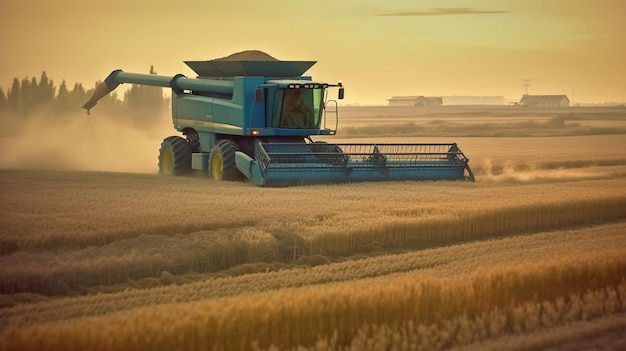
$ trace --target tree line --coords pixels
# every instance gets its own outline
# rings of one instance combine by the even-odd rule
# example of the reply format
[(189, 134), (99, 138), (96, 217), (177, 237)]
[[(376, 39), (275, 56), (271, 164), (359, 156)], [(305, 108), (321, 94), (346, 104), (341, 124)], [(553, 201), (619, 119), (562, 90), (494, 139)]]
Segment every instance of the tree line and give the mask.
[[(96, 81), (92, 88), (86, 89), (82, 83), (76, 83), (70, 88), (63, 79), (58, 88), (43, 70), (39, 79), (26, 77), (22, 79), (14, 78), (11, 85), (6, 91), (0, 86), (0, 115), (12, 116), (20, 118), (25, 118), (40, 113), (56, 116), (80, 111), (83, 104), (89, 99), (95, 88), (100, 82)], [(162, 114), (169, 100), (164, 97), (162, 88), (149, 86), (133, 85), (126, 91), (121, 100), (114, 91), (98, 101), (98, 108), (102, 114), (127, 115), (132, 114), (142, 118), (153, 118)], [(149, 74), (157, 74), (152, 65)]]

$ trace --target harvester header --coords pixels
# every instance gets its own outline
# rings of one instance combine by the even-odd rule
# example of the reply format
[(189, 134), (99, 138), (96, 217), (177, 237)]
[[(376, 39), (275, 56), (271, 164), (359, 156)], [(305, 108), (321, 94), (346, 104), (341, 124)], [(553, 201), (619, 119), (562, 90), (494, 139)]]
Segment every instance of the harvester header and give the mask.
[(180, 176), (194, 170), (206, 171), (211, 178), (218, 180), (237, 180), (246, 178), (258, 185), (269, 186), (388, 180), (423, 180), (427, 179), (474, 180), (466, 157), (454, 143), (444, 144), (332, 144), (312, 139), (317, 136), (327, 136), (336, 134), (338, 122), (338, 102), (329, 96), (330, 89), (336, 89), (338, 100), (344, 97), (344, 84), (318, 81), (303, 75), (316, 61), (278, 61), (263, 53), (260, 59), (248, 59), (259, 51), (239, 53), (224, 59), (184, 62), (199, 76), (190, 79), (181, 74), (171, 76), (131, 73), (114, 70), (96, 88), (92, 96), (83, 106), (88, 112), (102, 98), (121, 84), (125, 83), (172, 88), (172, 119), (174, 128), (183, 135), (164, 138), (159, 151), (159, 173)]

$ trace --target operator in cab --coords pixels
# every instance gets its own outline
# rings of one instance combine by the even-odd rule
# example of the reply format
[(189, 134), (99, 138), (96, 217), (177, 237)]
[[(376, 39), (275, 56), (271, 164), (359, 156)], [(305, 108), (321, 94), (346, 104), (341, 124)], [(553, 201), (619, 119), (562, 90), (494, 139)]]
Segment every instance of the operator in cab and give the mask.
[(298, 89), (286, 89), (283, 105), (282, 118), (284, 127), (291, 128), (309, 128), (311, 123), (311, 110), (304, 102), (301, 89), (297, 88)]

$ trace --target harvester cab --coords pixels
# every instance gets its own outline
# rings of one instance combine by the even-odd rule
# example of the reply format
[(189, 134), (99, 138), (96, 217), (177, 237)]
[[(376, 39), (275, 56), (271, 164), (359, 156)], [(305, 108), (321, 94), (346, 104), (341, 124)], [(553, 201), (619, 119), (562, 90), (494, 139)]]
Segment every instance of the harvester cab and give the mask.
[(199, 76), (188, 78), (180, 74), (174, 76), (128, 73), (118, 70), (112, 72), (95, 90), (92, 96), (83, 106), (88, 111), (96, 105), (97, 101), (123, 83), (138, 84), (172, 88), (172, 119), (174, 128), (183, 135), (164, 138), (159, 151), (159, 172), (163, 174), (182, 175), (192, 170), (208, 171), (209, 176), (217, 180), (238, 180), (245, 177), (260, 186), (283, 186), (309, 184), (384, 180), (473, 179), (468, 160), (455, 144), (332, 144), (311, 140), (315, 136), (335, 135), (338, 123), (338, 101), (329, 97), (329, 89), (337, 89), (337, 99), (343, 99), (344, 88), (341, 82), (335, 84), (313, 80), (304, 74), (316, 61), (288, 61), (268, 60), (254, 61), (210, 60), (212, 61), (184, 61)]

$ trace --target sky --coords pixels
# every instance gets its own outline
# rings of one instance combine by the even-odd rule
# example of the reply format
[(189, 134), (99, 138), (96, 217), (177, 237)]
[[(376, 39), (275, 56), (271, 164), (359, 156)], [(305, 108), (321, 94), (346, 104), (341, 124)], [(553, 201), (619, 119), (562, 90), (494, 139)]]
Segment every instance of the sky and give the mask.
[[(195, 74), (184, 64), (183, 60), (210, 60), (246, 50), (261, 50), (280, 60), (314, 60), (318, 63), (306, 73), (315, 79), (333, 83), (341, 80), (347, 89), (344, 104), (383, 105), (393, 96), (444, 96), (457, 95), (480, 96), (501, 96), (511, 100), (519, 100), (526, 90), (531, 94), (564, 94), (576, 103), (625, 102), (626, 95), (626, 0), (573, 1), (569, 0), (402, 0), (386, 1), (360, 0), (319, 0), (315, 1), (281, 0), (250, 1), (246, 0), (133, 0), (86, 1), (82, 0), (1, 0), (0, 5), (0, 87), (6, 92), (14, 78), (39, 77), (44, 70), (57, 86), (64, 79), (69, 87), (78, 82), (89, 88), (116, 69), (137, 73), (148, 73), (151, 64), (160, 75), (183, 74), (191, 78)], [(529, 87), (523, 86), (525, 78), (529, 80)]]

